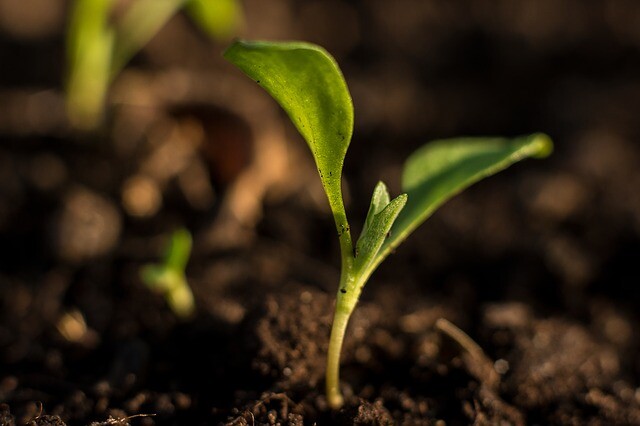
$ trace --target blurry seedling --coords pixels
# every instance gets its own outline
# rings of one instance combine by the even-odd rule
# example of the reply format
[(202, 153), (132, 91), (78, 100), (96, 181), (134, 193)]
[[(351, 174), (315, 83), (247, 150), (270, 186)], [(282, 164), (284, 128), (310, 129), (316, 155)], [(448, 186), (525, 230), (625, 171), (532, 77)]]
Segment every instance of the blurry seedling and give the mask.
[(116, 0), (74, 0), (72, 7), (67, 36), (67, 113), (72, 126), (86, 131), (95, 128), (101, 120), (108, 86), (122, 70), (131, 58), (147, 44), (153, 36), (182, 8), (204, 32), (216, 39), (228, 39), (236, 33), (243, 19), (239, 0), (133, 0), (130, 5), (118, 19), (113, 19), (112, 15)]
[(185, 271), (191, 252), (192, 242), (191, 234), (185, 229), (180, 229), (173, 233), (166, 250), (162, 263), (145, 265), (140, 272), (142, 281), (151, 289), (163, 295), (172, 311), (180, 318), (189, 318), (195, 313), (194, 297), (186, 278)]
[(341, 349), (348, 321), (366, 282), (377, 267), (410, 233), (446, 201), (470, 185), (527, 157), (546, 157), (552, 150), (552, 142), (546, 135), (536, 134), (510, 139), (496, 137), (486, 138), (463, 138), (431, 142), (415, 151), (407, 160), (402, 175), (402, 194), (391, 200), (385, 184), (380, 181), (375, 188), (361, 234), (354, 247), (343, 201), (341, 186), (342, 167), (353, 129), (353, 105), (346, 83), (335, 60), (322, 47), (302, 42), (257, 42), (237, 41), (223, 55), (260, 85), (281, 105), (305, 140), (311, 150), (334, 217), (341, 253), (341, 274), (327, 358), (326, 385), (327, 399), (332, 408), (338, 408), (344, 403), (339, 387), (339, 365)]

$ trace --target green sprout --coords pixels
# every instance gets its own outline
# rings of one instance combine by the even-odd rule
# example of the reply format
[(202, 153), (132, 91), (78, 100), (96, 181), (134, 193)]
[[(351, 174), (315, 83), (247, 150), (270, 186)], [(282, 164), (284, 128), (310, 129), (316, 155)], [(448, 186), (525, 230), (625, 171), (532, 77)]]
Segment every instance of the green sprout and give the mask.
[(134, 0), (121, 17), (113, 22), (111, 18), (116, 0), (73, 0), (66, 43), (68, 71), (66, 86), (67, 111), (71, 124), (78, 129), (89, 130), (95, 128), (100, 122), (109, 85), (119, 74), (132, 57), (145, 46), (176, 13), (183, 9), (200, 28), (214, 39), (229, 39), (237, 31), (243, 20), (241, 7), (238, 0)]
[(191, 317), (195, 311), (194, 297), (186, 278), (185, 271), (190, 255), (192, 244), (191, 234), (185, 228), (173, 232), (161, 264), (146, 264), (140, 271), (142, 281), (152, 290), (162, 294), (165, 298), (169, 306), (178, 317), (183, 319)]
[(358, 301), (361, 292), (368, 279), (382, 261), (443, 203), (475, 182), (498, 172), (527, 157), (544, 157), (550, 154), (553, 146), (549, 137), (543, 134), (536, 134), (509, 139), (496, 137), (486, 138), (462, 138), (432, 142), (420, 148), (409, 157), (403, 169), (402, 182), (403, 194), (391, 200), (385, 184), (380, 181), (375, 188), (361, 234), (354, 246), (342, 196), (341, 181), (344, 160), (352, 135), (354, 117), (352, 101), (345, 81), (335, 60), (322, 47), (302, 42), (289, 42), (237, 41), (226, 50), (224, 56), (265, 89), (283, 108), (310, 148), (333, 214), (341, 251), (341, 272), (327, 358), (326, 379), (326, 392), (329, 405), (336, 410), (344, 404), (339, 387), (339, 366), (341, 349), (348, 321)]

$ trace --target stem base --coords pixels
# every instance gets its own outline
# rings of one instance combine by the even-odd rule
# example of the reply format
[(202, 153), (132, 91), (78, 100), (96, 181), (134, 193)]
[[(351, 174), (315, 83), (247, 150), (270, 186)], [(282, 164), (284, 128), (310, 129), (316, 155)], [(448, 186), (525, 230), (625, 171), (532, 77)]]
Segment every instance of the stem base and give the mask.
[(339, 309), (338, 305), (335, 310), (327, 358), (326, 385), (327, 402), (332, 409), (338, 409), (342, 407), (344, 400), (340, 391), (339, 376), (340, 358), (341, 350), (348, 322), (351, 312)]

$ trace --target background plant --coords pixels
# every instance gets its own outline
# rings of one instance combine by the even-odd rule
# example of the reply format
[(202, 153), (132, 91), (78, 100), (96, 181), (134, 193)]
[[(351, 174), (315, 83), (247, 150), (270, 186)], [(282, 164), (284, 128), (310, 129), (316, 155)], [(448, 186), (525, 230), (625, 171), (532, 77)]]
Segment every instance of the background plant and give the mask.
[(233, 35), (242, 21), (242, 12), (238, 0), (134, 0), (119, 18), (112, 21), (112, 15), (115, 4), (115, 0), (75, 0), (72, 7), (67, 36), (67, 111), (71, 124), (77, 128), (88, 129), (94, 128), (100, 121), (107, 91), (109, 85), (131, 59), (179, 10), (183, 9), (202, 30), (213, 38), (225, 39)]
[(545, 157), (552, 151), (551, 140), (545, 135), (537, 134), (510, 139), (502, 138), (464, 138), (432, 142), (419, 149), (410, 156), (403, 169), (402, 188), (404, 193), (392, 200), (384, 183), (378, 183), (374, 190), (362, 232), (354, 246), (342, 196), (341, 181), (343, 164), (352, 135), (354, 118), (352, 100), (345, 81), (335, 60), (322, 47), (302, 42), (289, 42), (237, 41), (225, 52), (225, 56), (259, 84), (282, 106), (310, 148), (332, 211), (340, 244), (342, 262), (340, 279), (327, 359), (326, 384), (327, 398), (331, 407), (338, 408), (344, 403), (339, 388), (339, 364), (341, 348), (349, 318), (355, 307), (362, 289), (375, 269), (409, 234), (447, 200), (473, 183), (527, 157)]
[(180, 318), (189, 318), (195, 313), (194, 297), (187, 280), (185, 270), (190, 256), (192, 244), (192, 237), (187, 229), (179, 229), (172, 234), (168, 243), (161, 263), (145, 265), (140, 271), (141, 279), (150, 289), (163, 295), (172, 311)]

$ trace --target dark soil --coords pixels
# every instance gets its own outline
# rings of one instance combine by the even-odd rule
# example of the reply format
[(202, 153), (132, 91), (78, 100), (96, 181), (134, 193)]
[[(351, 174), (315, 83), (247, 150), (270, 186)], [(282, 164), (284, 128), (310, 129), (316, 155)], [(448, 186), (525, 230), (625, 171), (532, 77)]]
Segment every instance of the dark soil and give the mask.
[[(546, 161), (528, 161), (473, 187), (447, 204), (376, 272), (351, 320), (342, 357), (343, 410), (329, 411), (324, 395), (324, 366), (340, 261), (335, 232), (311, 158), (287, 119), (263, 92), (219, 57), (225, 43), (208, 41), (182, 14), (173, 19), (114, 83), (104, 126), (91, 134), (76, 132), (66, 122), (63, 105), (63, 44), (66, 4), (41, 0), (0, 0), (0, 425), (507, 425), (640, 425), (640, 144), (640, 5), (633, 1), (354, 1), (245, 0), (247, 38), (304, 39), (320, 43), (337, 56), (353, 93), (357, 124), (345, 170), (347, 209), (356, 232), (361, 226), (375, 182), (383, 178), (397, 194), (402, 159), (427, 140), (458, 135), (549, 133), (556, 143), (556, 153)], [(169, 233), (182, 225), (193, 232), (195, 243), (187, 274), (197, 300), (197, 315), (186, 322), (176, 319), (161, 296), (151, 292), (139, 279), (140, 266), (158, 260)], [(458, 336), (455, 326), (473, 341)]]

